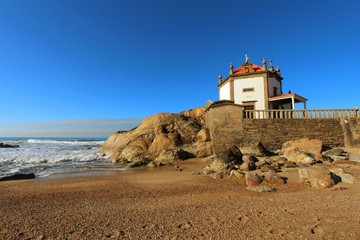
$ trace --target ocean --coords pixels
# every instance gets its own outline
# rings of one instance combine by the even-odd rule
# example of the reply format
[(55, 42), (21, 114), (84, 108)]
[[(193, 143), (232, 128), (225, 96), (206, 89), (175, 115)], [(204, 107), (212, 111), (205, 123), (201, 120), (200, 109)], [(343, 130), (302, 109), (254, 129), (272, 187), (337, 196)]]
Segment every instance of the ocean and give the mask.
[(19, 145), (19, 148), (0, 148), (0, 177), (11, 175), (17, 173), (34, 173), (36, 177), (45, 177), (57, 173), (64, 173), (78, 171), (84, 171), (98, 168), (109, 167), (113, 164), (106, 158), (109, 156), (103, 156), (97, 149), (103, 144), (106, 139), (94, 138), (89, 139), (81, 138), (6, 138), (0, 137), (0, 143), (14, 145)]

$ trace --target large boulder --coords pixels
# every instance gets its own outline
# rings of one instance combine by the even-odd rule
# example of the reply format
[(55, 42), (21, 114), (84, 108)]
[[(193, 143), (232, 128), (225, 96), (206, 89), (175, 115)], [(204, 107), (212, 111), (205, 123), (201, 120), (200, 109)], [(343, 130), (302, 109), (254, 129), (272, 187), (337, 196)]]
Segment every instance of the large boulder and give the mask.
[(333, 175), (329, 170), (322, 166), (313, 166), (309, 167), (302, 167), (298, 169), (300, 178), (301, 179), (312, 186), (312, 187), (319, 188), (323, 188), (323, 189), (331, 187), (335, 184), (335, 180)]
[(218, 158), (222, 159), (223, 162), (227, 164), (232, 162), (235, 164), (240, 164), (244, 161), (242, 160), (243, 156), (239, 148), (235, 146), (232, 147), (218, 154)]
[(248, 187), (260, 185), (263, 181), (263, 177), (254, 172), (246, 172), (245, 174), (245, 178), (246, 184)]
[(286, 149), (284, 153), (284, 157), (290, 162), (306, 164), (312, 164), (316, 162), (316, 160), (311, 156), (307, 153), (297, 149)]
[(157, 162), (166, 163), (173, 163), (176, 161), (181, 160), (185, 160), (194, 157), (193, 154), (190, 153), (180, 148), (176, 148), (178, 149), (164, 149), (161, 153), (156, 159)]
[(317, 139), (302, 138), (302, 139), (288, 141), (283, 144), (281, 150), (278, 154), (284, 154), (285, 151), (290, 150), (296, 149), (306, 153), (311, 154), (314, 156), (318, 156), (321, 155), (323, 144), (321, 140)]
[(265, 148), (261, 142), (257, 142), (250, 145), (246, 146), (244, 146), (240, 147), (241, 152), (245, 155), (251, 155), (260, 157), (263, 156), (268, 156), (273, 154)]
[[(193, 115), (200, 117), (200, 110), (195, 114), (182, 114), (162, 113), (145, 118), (139, 126), (129, 131), (120, 131), (112, 134), (100, 149), (101, 152), (110, 154), (110, 160), (115, 161), (123, 162), (140, 161), (144, 159), (151, 161), (157, 158), (167, 149), (175, 149), (179, 148), (186, 149), (196, 144), (200, 146), (202, 143), (206, 142), (205, 146), (201, 146), (205, 149), (201, 153), (201, 157), (206, 157), (207, 154), (212, 154), (211, 142), (207, 142), (206, 131), (197, 119), (190, 117)], [(196, 158), (196, 151), (193, 151), (192, 153)], [(202, 129), (203, 133), (198, 134)], [(198, 136), (199, 141), (196, 140)]]
[(329, 168), (329, 172), (330, 171), (334, 174), (340, 178), (341, 182), (349, 183), (351, 184), (355, 182), (355, 178), (352, 174), (345, 172), (343, 168), (339, 167), (331, 167), (333, 168)]
[(281, 185), (285, 184), (285, 180), (274, 171), (272, 170), (266, 173), (264, 177), (264, 181), (268, 183), (277, 185)]
[(242, 164), (243, 163), (242, 158), (242, 154), (239, 148), (235, 146), (232, 147), (218, 154), (214, 160), (210, 165), (210, 169), (216, 172), (220, 172), (230, 170), (236, 165)]

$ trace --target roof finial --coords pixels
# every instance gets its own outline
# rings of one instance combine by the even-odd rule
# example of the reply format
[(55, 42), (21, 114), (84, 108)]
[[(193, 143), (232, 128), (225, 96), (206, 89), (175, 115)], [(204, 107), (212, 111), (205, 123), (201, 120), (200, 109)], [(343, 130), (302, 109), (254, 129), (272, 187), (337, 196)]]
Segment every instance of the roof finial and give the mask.
[(267, 63), (265, 58), (263, 58), (262, 65), (263, 63), (262, 69), (265, 70), (267, 69)]
[(249, 59), (248, 55), (246, 53), (245, 55), (245, 63), (248, 63)]
[(233, 65), (234, 64), (230, 63), (230, 68), (229, 66), (230, 70), (230, 75), (233, 74)]
[(220, 74), (218, 75), (219, 83), (221, 83), (222, 79), (222, 74)]
[(272, 63), (272, 60), (270, 58), (270, 65), (269, 70), (273, 72), (274, 70)]
[(278, 73), (279, 77), (280, 75), (280, 67), (278, 65), (275, 71)]

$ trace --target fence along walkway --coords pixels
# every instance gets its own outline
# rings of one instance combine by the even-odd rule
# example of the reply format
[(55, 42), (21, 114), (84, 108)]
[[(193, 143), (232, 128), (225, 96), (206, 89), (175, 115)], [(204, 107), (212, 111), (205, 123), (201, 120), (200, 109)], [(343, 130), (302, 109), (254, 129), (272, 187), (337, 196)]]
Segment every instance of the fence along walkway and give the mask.
[(302, 110), (244, 110), (244, 118), (249, 119), (332, 119), (345, 117), (352, 118), (360, 118), (359, 108), (353, 109), (316, 109), (310, 110), (306, 109)]

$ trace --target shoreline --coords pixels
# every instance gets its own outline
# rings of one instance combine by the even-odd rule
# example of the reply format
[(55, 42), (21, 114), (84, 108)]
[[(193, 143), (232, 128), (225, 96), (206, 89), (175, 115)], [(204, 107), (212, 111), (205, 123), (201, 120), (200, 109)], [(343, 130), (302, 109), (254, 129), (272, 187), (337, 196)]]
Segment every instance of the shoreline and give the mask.
[[(199, 170), (209, 163), (199, 159), (193, 159), (179, 162), (180, 167), (166, 166), (156, 169), (142, 168), (123, 171), (100, 171), (98, 175), (83, 175), (71, 174), (65, 178), (55, 178), (0, 182), (0, 200), (2, 204), (0, 208), (0, 239), (58, 239), (62, 238), (81, 239), (231, 239), (272, 239), (277, 238), (316, 239), (320, 238), (333, 239), (345, 238), (354, 240), (360, 236), (359, 224), (360, 220), (358, 200), (360, 196), (360, 184), (357, 180), (354, 184), (339, 183), (335, 188), (325, 190), (312, 188), (294, 178), (298, 172), (290, 169), (285, 175), (291, 176), (286, 185), (279, 186), (277, 191), (272, 193), (259, 193), (246, 190), (245, 181), (232, 179), (216, 180), (204, 175), (192, 175), (192, 171)], [(360, 176), (360, 167), (356, 164), (345, 169)]]

